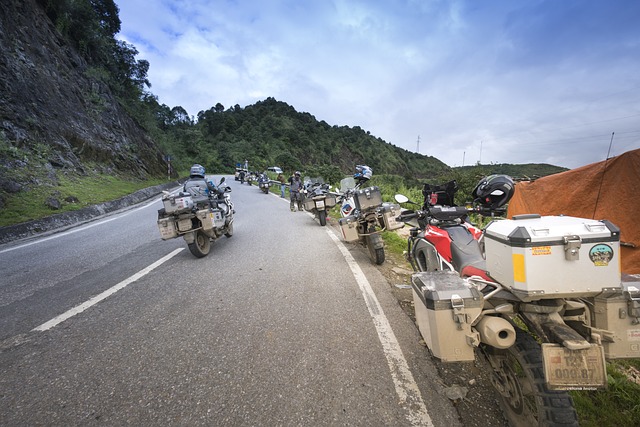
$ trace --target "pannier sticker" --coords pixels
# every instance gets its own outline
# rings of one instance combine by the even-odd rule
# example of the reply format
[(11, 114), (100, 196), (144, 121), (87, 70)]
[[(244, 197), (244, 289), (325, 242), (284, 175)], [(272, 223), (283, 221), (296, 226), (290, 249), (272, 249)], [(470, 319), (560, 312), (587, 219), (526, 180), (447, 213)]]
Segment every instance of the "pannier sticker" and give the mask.
[(533, 256), (542, 255), (551, 255), (551, 246), (540, 246), (536, 247), (532, 247), (531, 249), (531, 253)]
[(627, 330), (627, 340), (630, 341), (640, 341), (640, 329), (631, 329)]
[(589, 254), (589, 259), (593, 262), (595, 266), (607, 266), (613, 257), (614, 252), (611, 246), (604, 244), (597, 244), (590, 249)]

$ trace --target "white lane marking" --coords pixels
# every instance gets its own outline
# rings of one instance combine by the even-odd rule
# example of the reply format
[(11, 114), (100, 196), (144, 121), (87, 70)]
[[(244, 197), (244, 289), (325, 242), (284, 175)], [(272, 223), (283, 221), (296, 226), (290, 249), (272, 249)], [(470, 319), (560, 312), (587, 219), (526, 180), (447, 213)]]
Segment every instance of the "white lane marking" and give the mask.
[(347, 262), (360, 288), (369, 311), (372, 317), (390, 369), (391, 374), (400, 403), (407, 411), (407, 417), (412, 426), (434, 426), (418, 387), (408, 366), (396, 337), (366, 277), (358, 264), (344, 245), (330, 229), (325, 230), (336, 244)]
[(8, 252), (44, 242), (69, 235), (77, 232), (86, 230), (121, 218), (139, 210), (144, 209), (153, 204), (157, 203), (158, 199), (154, 199), (146, 204), (137, 208), (118, 214), (111, 218), (93, 222), (87, 225), (78, 227), (43, 238), (2, 250), (0, 250), (0, 254)]
[(105, 299), (130, 284), (136, 281), (176, 255), (185, 248), (179, 248), (140, 271), (105, 291), (91, 298), (87, 301), (73, 308), (43, 324), (31, 330), (40, 332), (48, 330), (56, 326), (62, 322), (82, 312)]

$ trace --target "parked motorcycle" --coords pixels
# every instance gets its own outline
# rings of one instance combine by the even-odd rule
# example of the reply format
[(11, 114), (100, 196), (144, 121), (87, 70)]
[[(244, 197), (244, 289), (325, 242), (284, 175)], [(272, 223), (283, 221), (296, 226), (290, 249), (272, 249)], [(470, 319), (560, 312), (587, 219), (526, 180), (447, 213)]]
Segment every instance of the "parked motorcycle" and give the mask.
[(395, 220), (396, 215), (400, 212), (400, 206), (395, 204), (383, 203), (380, 190), (377, 186), (363, 188), (364, 183), (368, 182), (372, 175), (372, 170), (367, 166), (357, 165), (354, 176), (343, 179), (340, 184), (341, 192), (338, 197), (341, 207), (341, 217), (339, 223), (344, 240), (348, 242), (359, 242), (368, 248), (369, 256), (372, 262), (378, 265), (382, 264), (385, 259), (384, 244), (380, 233), (385, 230), (392, 230), (402, 227), (404, 224)]
[(162, 239), (166, 240), (182, 236), (186, 242), (191, 253), (199, 259), (209, 254), (211, 242), (224, 235), (229, 239), (233, 234), (233, 216), (235, 212), (230, 196), (231, 189), (223, 177), (214, 190), (182, 191), (174, 195), (165, 191), (162, 197), (164, 207), (158, 211), (158, 219), (157, 223)]
[[(455, 206), (452, 199), (457, 187), (454, 181), (442, 186), (425, 185), (423, 192), (425, 199), (419, 210), (404, 210), (397, 219), (411, 225), (406, 255), (416, 273), (411, 278), (418, 327), (433, 355), (445, 362), (473, 361), (476, 353), (487, 361), (492, 370), (491, 381), (501, 396), (504, 413), (513, 425), (578, 426), (577, 416), (568, 390), (604, 388), (608, 385), (605, 360), (640, 357), (640, 283), (621, 283), (619, 229), (610, 222), (564, 216), (519, 215), (511, 219), (492, 220), (482, 231), (469, 221), (469, 214), (495, 215), (504, 213), (504, 207), (513, 194), (514, 187), (510, 177), (495, 175), (482, 180), (474, 190), (475, 204), (470, 207)], [(402, 195), (396, 195), (396, 202), (417, 204)]]
[(336, 195), (330, 192), (330, 188), (329, 184), (326, 184), (322, 178), (305, 178), (303, 190), (303, 204), (305, 211), (312, 212), (318, 219), (321, 226), (325, 226), (326, 224), (327, 212), (336, 205), (337, 201)]
[(263, 174), (260, 174), (257, 180), (259, 188), (263, 193), (267, 194), (269, 193), (270, 181), (268, 177), (265, 173), (261, 173)]

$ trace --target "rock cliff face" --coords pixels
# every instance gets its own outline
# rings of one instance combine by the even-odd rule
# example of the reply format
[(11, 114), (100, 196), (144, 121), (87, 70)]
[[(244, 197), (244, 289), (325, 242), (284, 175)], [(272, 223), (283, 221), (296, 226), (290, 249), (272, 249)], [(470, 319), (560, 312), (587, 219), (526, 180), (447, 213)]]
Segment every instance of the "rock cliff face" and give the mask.
[(106, 85), (91, 77), (91, 70), (80, 56), (66, 44), (36, 0), (1, 0), (0, 5), (0, 209), (4, 193), (33, 190), (38, 185), (55, 185), (58, 172), (83, 175), (93, 171), (101, 173), (119, 173), (141, 178), (163, 175), (166, 169), (160, 150), (137, 123), (127, 114)]

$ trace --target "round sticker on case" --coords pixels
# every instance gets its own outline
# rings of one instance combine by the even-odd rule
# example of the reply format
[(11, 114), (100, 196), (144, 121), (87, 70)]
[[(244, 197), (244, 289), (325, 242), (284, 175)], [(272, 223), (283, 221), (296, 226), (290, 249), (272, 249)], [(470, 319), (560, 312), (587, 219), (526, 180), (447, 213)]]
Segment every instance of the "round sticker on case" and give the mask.
[(607, 266), (613, 257), (614, 253), (612, 248), (608, 245), (604, 244), (598, 244), (593, 246), (589, 252), (589, 257), (595, 266)]

